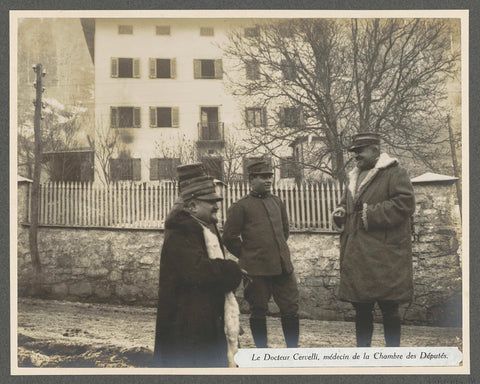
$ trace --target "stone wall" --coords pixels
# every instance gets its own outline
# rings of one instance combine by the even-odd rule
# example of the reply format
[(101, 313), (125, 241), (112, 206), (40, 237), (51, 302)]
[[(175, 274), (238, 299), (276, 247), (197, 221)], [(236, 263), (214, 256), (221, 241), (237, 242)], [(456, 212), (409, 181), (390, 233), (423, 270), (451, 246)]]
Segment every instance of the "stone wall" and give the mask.
[[(42, 295), (49, 298), (98, 302), (121, 303), (152, 306), (156, 304), (159, 270), (159, 257), (164, 232), (148, 230), (122, 230), (52, 227), (39, 227), (39, 248), (44, 277)], [(414, 241), (415, 300), (409, 305), (402, 307), (403, 320), (408, 323), (459, 325), (461, 309), (461, 274), (460, 270), (458, 220), (453, 209), (453, 185), (416, 185), (415, 189), (417, 198), (417, 211), (415, 216)], [(300, 289), (300, 313), (302, 317), (326, 320), (352, 320), (353, 316), (352, 305), (338, 301), (336, 295), (339, 282), (339, 235), (330, 233), (304, 233), (293, 233), (288, 241), (291, 251)], [(32, 295), (30, 283), (32, 274), (28, 242), (28, 226), (20, 224), (18, 231), (18, 283), (19, 295)], [(243, 311), (247, 310), (240, 288), (237, 293)], [(272, 301), (269, 311), (274, 315), (279, 311)]]
[(421, 183), (415, 185), (416, 207), (413, 232), (414, 236), (413, 248), (414, 288), (415, 299), (411, 304), (406, 315), (406, 319), (426, 323), (434, 323), (438, 325), (461, 325), (462, 303), (461, 254), (461, 220), (459, 207), (456, 203), (456, 187), (451, 181), (441, 183)]

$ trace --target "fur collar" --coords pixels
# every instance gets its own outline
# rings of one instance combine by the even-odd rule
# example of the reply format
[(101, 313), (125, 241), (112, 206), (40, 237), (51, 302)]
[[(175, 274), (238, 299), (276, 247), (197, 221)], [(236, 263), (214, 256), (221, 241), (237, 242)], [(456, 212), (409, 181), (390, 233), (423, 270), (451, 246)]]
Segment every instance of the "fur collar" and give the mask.
[[(194, 234), (203, 238), (203, 229), (208, 227), (201, 224), (201, 223), (187, 212), (180, 209), (169, 214), (166, 220), (165, 225), (165, 230), (176, 230), (188, 234)], [(220, 241), (221, 237), (217, 227), (215, 224), (212, 224), (210, 228), (214, 236), (216, 236), (220, 243), (220, 247), (223, 253), (225, 252), (224, 250), (223, 243)], [(165, 236), (168, 236), (166, 232)]]
[(357, 191), (358, 196), (364, 187), (370, 183), (380, 170), (396, 164), (398, 163), (398, 160), (389, 156), (387, 153), (381, 153), (374, 167), (370, 169), (366, 176), (362, 182), (359, 186), (358, 191), (356, 185), (357, 181), (360, 171), (356, 166), (349, 174), (349, 183), (348, 188), (351, 194), (355, 198), (356, 196), (355, 191)]
[(174, 229), (179, 230), (183, 232), (202, 233), (202, 228), (200, 224), (187, 212), (183, 210), (179, 210), (168, 217), (165, 223), (165, 229)]

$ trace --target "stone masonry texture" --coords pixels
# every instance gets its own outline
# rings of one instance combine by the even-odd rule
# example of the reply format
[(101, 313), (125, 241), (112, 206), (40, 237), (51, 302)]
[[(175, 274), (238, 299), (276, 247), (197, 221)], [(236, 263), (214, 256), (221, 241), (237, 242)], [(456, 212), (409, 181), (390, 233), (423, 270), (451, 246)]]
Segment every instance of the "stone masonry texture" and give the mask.
[[(155, 306), (157, 297), (160, 252), (163, 241), (163, 231), (89, 228), (49, 227), (39, 227), (38, 235), (40, 258), (42, 265), (42, 291), (35, 294), (44, 298), (103, 303)], [(455, 206), (454, 184), (437, 184), (415, 185), (417, 203), (413, 228), (413, 259), (415, 298), (410, 304), (402, 306), (401, 311), (404, 323), (446, 326), (461, 326), (461, 248), (460, 218)], [(302, 318), (321, 320), (353, 320), (354, 313), (350, 304), (337, 300), (337, 291), (339, 283), (339, 237), (337, 233), (293, 232), (288, 242), (291, 252), (300, 290), (300, 314)], [(18, 296), (29, 296), (33, 294), (31, 285), (32, 273), (28, 239), (29, 226), (21, 223), (22, 215), (19, 211), (18, 240)], [(243, 313), (248, 311), (241, 287), (236, 291)], [(272, 315), (278, 314), (278, 309), (272, 300), (269, 310)], [(375, 315), (380, 319), (379, 309)], [(19, 195), (25, 189), (19, 189)]]

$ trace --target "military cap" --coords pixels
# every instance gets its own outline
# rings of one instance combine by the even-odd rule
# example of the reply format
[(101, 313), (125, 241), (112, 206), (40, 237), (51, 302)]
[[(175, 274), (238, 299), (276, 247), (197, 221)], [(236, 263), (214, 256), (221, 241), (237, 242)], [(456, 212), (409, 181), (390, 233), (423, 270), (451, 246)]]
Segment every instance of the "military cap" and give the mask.
[(380, 143), (380, 135), (376, 133), (372, 133), (367, 132), (363, 133), (360, 133), (353, 136), (352, 144), (351, 145), (348, 150), (349, 152), (353, 152), (360, 148), (361, 148), (372, 145), (379, 145)]
[(273, 173), (272, 168), (270, 163), (264, 160), (255, 160), (247, 166), (247, 170), (249, 175), (257, 175), (266, 174), (273, 175)]

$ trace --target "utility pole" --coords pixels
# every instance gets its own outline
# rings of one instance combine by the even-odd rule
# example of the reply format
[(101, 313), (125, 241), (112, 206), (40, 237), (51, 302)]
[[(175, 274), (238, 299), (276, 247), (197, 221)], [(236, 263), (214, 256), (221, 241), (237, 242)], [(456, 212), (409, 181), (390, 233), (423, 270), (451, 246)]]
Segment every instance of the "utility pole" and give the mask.
[(38, 64), (32, 67), (36, 75), (36, 80), (33, 85), (36, 89), (36, 97), (33, 102), (35, 107), (34, 120), (34, 164), (33, 179), (31, 199), (31, 223), (29, 235), (30, 250), (33, 270), (34, 272), (33, 280), (35, 290), (38, 292), (41, 275), (41, 266), (38, 249), (38, 241), (37, 236), (38, 232), (39, 210), (40, 181), (41, 169), (41, 158), (42, 154), (41, 143), (41, 124), (42, 95), (44, 89), (42, 85), (42, 79), (46, 73), (42, 69), (42, 64)]
[[(455, 141), (451, 125), (450, 119), (450, 115), (447, 115), (447, 123), (449, 131), (449, 138), (451, 150), (452, 161), (454, 173), (455, 178), (460, 178), (457, 160), (456, 148)], [(460, 214), (461, 216), (462, 198), (460, 180), (457, 180), (456, 185), (457, 197), (460, 209)]]

